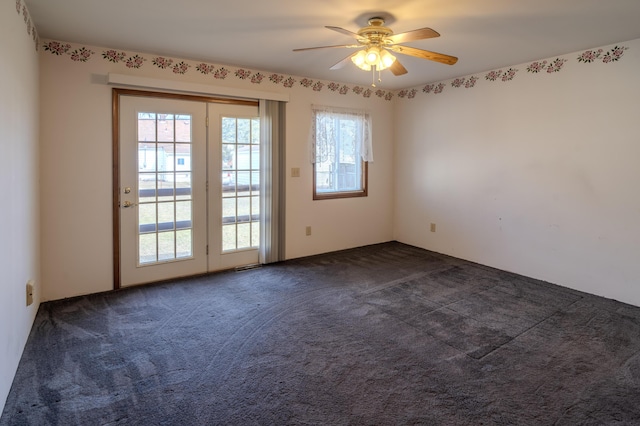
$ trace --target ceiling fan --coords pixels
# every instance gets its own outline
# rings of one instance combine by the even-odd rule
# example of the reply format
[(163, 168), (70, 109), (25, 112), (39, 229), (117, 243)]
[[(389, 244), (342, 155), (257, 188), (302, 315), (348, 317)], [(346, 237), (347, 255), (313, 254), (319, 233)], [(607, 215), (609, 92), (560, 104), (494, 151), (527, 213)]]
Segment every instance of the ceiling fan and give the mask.
[(390, 52), (398, 53), (438, 62), (449, 65), (455, 64), (459, 58), (448, 55), (401, 45), (399, 43), (430, 38), (440, 37), (439, 33), (429, 28), (423, 28), (396, 34), (389, 28), (384, 26), (385, 20), (379, 17), (373, 17), (368, 20), (369, 25), (360, 29), (357, 33), (336, 26), (326, 26), (326, 28), (356, 38), (357, 44), (324, 46), (294, 49), (293, 52), (329, 48), (357, 48), (361, 49), (345, 58), (329, 68), (333, 70), (342, 68), (350, 61), (360, 68), (367, 71), (373, 70), (375, 79), (375, 71), (379, 72), (387, 68), (396, 76), (407, 74), (407, 70)]

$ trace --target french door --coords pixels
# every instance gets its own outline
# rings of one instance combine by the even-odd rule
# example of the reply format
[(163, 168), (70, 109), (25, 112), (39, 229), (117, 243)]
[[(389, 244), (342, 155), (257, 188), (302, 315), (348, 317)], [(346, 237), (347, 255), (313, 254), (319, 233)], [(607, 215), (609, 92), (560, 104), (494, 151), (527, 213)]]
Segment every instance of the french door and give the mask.
[(119, 282), (121, 287), (204, 273), (258, 262), (260, 155), (259, 126), (257, 106), (218, 104), (201, 101), (129, 96), (120, 96), (119, 115)]
[(213, 165), (209, 170), (209, 181), (216, 183), (210, 186), (210, 228), (209, 236), (210, 247), (209, 266), (211, 271), (258, 263), (258, 249), (260, 238), (260, 136), (258, 108), (250, 106), (217, 104), (209, 103), (209, 139), (215, 141), (209, 155), (209, 164)]

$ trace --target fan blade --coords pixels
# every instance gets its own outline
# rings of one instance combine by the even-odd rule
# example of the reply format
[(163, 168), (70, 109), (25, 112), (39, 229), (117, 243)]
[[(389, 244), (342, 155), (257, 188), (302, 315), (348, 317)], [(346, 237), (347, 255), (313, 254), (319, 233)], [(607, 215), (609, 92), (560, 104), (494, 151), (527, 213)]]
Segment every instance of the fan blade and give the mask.
[(294, 52), (301, 51), (330, 48), (353, 48), (362, 47), (359, 45), (332, 45), (330, 46), (322, 46), (305, 48), (301, 48), (293, 49)]
[(407, 73), (408, 72), (404, 66), (396, 59), (393, 64), (389, 67), (390, 71), (396, 76), (402, 75)]
[(348, 56), (339, 62), (330, 67), (330, 70), (335, 70), (343, 68), (346, 65), (350, 62), (352, 57), (358, 53), (359, 52), (356, 52)]
[(360, 37), (358, 34), (340, 27), (330, 26), (325, 26), (325, 28), (345, 34), (354, 38), (359, 39)]
[(429, 28), (424, 28), (415, 30), (397, 34), (386, 37), (386, 40), (390, 40), (394, 44), (407, 42), (417, 40), (439, 37), (440, 35), (439, 33)]
[(457, 62), (458, 58), (456, 57), (443, 54), (410, 47), (404, 46), (394, 45), (387, 48), (398, 53), (430, 60), (438, 62), (449, 65), (453, 65)]

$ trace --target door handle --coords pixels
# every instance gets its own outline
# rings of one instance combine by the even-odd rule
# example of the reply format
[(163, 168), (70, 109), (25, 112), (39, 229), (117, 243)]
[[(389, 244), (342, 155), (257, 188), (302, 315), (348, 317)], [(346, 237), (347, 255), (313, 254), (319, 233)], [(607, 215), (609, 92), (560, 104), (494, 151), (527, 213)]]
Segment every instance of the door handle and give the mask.
[(123, 206), (125, 208), (127, 208), (135, 206), (136, 204), (129, 201), (124, 201)]

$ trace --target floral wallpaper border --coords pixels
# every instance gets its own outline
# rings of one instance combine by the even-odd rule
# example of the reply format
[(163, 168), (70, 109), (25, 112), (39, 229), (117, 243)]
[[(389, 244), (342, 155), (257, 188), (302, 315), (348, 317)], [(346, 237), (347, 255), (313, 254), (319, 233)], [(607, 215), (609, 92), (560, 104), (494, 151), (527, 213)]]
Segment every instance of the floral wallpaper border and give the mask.
[[(114, 49), (105, 49), (98, 53), (84, 46), (74, 47), (70, 44), (57, 41), (47, 41), (42, 44), (45, 51), (58, 56), (68, 56), (72, 61), (85, 62), (96, 59), (122, 65), (130, 69), (139, 69), (143, 67), (156, 67), (176, 74), (199, 73), (210, 76), (215, 79), (222, 80), (233, 78), (260, 85), (266, 82), (288, 88), (292, 88), (297, 84), (305, 88), (318, 92), (326, 90), (342, 95), (353, 94), (367, 98), (375, 97), (390, 101), (396, 96), (402, 99), (414, 99), (419, 93), (437, 95), (450, 87), (454, 89), (470, 89), (475, 87), (478, 82), (483, 81), (491, 83), (512, 81), (524, 71), (529, 74), (552, 74), (562, 71), (569, 59), (559, 57), (552, 60), (531, 61), (524, 70), (515, 67), (490, 71), (481, 76), (476, 75), (456, 78), (448, 82), (431, 83), (419, 88), (413, 88), (396, 91), (379, 89), (365, 86), (344, 84), (275, 73), (255, 71), (249, 69), (215, 65), (210, 63), (190, 61), (161, 56), (157, 56), (126, 52)], [(617, 45), (605, 52), (603, 48), (583, 51), (575, 59), (578, 63), (587, 64), (598, 62), (607, 64), (619, 61), (629, 47)], [(34, 28), (30, 29), (36, 38)], [(17, 6), (21, 0), (17, 0)]]
[[(604, 49), (591, 50), (587, 50), (581, 53), (575, 58), (578, 63), (591, 63), (600, 61), (605, 64), (619, 61), (623, 57), (624, 53), (629, 47), (617, 45), (605, 52)], [(545, 60), (532, 62), (525, 69), (527, 73), (534, 74), (538, 74), (544, 72), (550, 74), (562, 71), (569, 59), (559, 58), (549, 61)], [(506, 82), (513, 80), (521, 69), (513, 68), (509, 68), (506, 70), (493, 70), (484, 74), (484, 80), (491, 82), (501, 81)], [(474, 87), (481, 77), (475, 76), (457, 78), (451, 81), (450, 86), (454, 88), (464, 88), (468, 89)], [(430, 94), (438, 94), (443, 92), (447, 86), (446, 84), (441, 82), (436, 84), (428, 84), (421, 88), (423, 93)], [(413, 88), (411, 89), (404, 89), (397, 92), (396, 96), (400, 98), (414, 99), (419, 89)]]
[(210, 76), (215, 79), (222, 80), (233, 78), (259, 85), (268, 82), (287, 88), (292, 88), (297, 84), (317, 92), (328, 90), (341, 95), (354, 94), (366, 98), (377, 97), (389, 101), (395, 96), (394, 92), (390, 90), (375, 89), (362, 86), (316, 80), (275, 73), (267, 73), (248, 69), (214, 65), (210, 63), (189, 61), (162, 56), (147, 55), (137, 53), (133, 54), (113, 49), (102, 50), (98, 53), (84, 46), (75, 47), (68, 43), (56, 41), (47, 41), (42, 44), (45, 51), (58, 56), (68, 56), (72, 61), (81, 62), (87, 62), (95, 59), (123, 65), (130, 69), (139, 69), (143, 67), (154, 67), (182, 75), (189, 73), (198, 73)]
[(36, 52), (38, 49), (40, 44), (40, 40), (37, 33), (36, 29), (32, 22), (31, 18), (26, 5), (24, 4), (22, 0), (16, 0), (16, 11), (18, 15), (22, 14), (25, 25), (26, 26), (27, 34), (32, 37)]

